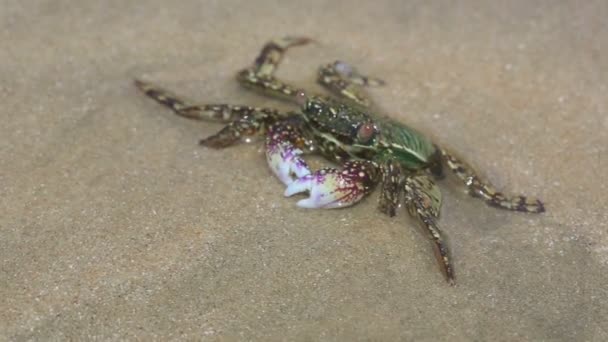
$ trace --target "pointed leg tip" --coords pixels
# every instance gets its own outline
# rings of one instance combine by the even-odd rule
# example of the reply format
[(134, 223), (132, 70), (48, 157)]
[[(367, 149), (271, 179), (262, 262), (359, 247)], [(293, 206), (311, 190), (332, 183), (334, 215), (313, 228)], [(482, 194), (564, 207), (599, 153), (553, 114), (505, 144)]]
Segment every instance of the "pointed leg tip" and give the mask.
[(545, 207), (543, 202), (539, 200), (534, 200), (530, 201), (525, 199), (526, 198), (522, 196), (521, 198), (520, 196), (520, 202), (514, 209), (514, 210), (522, 212), (535, 213), (542, 213), (546, 211)]
[(143, 91), (148, 87), (148, 83), (145, 82), (139, 79), (134, 79), (133, 84), (139, 89)]
[(296, 41), (298, 45), (303, 45), (311, 43), (316, 43), (316, 41), (312, 38), (305, 36), (301, 36), (296, 38)]
[(314, 43), (317, 42), (313, 39), (305, 36), (288, 36), (284, 38), (284, 39), (289, 42), (287, 46), (288, 47), (294, 46), (305, 45), (310, 43)]
[(230, 144), (220, 141), (221, 140), (209, 139), (203, 139), (199, 140), (199, 145), (215, 149), (220, 149), (228, 146)]
[(453, 269), (450, 264), (449, 268), (441, 270), (449, 286), (455, 286), (455, 277)]
[(210, 145), (206, 139), (202, 139), (200, 140), (199, 141), (199, 146), (210, 147), (214, 147)]
[(537, 212), (538, 213), (544, 213), (546, 210), (544, 203), (539, 200), (537, 202), (538, 207)]

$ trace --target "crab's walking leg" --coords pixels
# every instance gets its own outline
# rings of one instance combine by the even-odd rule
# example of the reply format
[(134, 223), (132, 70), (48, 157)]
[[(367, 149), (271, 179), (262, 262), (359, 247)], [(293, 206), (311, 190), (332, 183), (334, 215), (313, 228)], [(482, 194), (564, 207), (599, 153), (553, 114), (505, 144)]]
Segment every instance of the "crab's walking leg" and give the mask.
[(523, 212), (540, 213), (545, 211), (544, 205), (540, 200), (523, 196), (509, 197), (498, 191), (488, 182), (484, 182), (469, 165), (450, 154), (442, 148), (441, 153), (449, 169), (459, 178), (463, 181), (468, 189), (471, 196), (482, 198), (486, 203), (492, 206), (505, 209)]
[(255, 107), (223, 104), (209, 104), (203, 105), (190, 103), (189, 101), (169, 91), (155, 85), (139, 80), (135, 80), (135, 85), (149, 97), (166, 106), (173, 110), (176, 114), (187, 118), (206, 121), (219, 122), (227, 123), (246, 116), (251, 115), (257, 112), (262, 112), (274, 115), (278, 115), (275, 110)]
[(242, 137), (263, 134), (270, 125), (279, 120), (287, 117), (288, 115), (273, 109), (247, 106), (237, 106), (224, 104), (204, 105), (193, 105), (168, 91), (148, 83), (136, 79), (135, 84), (140, 89), (147, 95), (158, 102), (167, 106), (173, 110), (178, 115), (194, 119), (209, 121), (230, 122), (226, 126), (217, 133), (207, 138), (201, 140), (199, 144), (214, 148), (221, 148), (226, 147), (236, 142)]
[(294, 87), (276, 78), (274, 74), (278, 65), (287, 49), (294, 46), (303, 45), (311, 42), (311, 39), (303, 37), (287, 37), (268, 42), (263, 48), (251, 67), (240, 71), (237, 75), (237, 79), (243, 86), (276, 97), (296, 102), (295, 96), (298, 90)]
[(371, 101), (362, 89), (362, 87), (369, 86), (380, 86), (386, 84), (382, 80), (361, 75), (355, 68), (344, 62), (340, 61), (322, 66), (319, 70), (317, 79), (318, 83), (322, 85), (332, 92), (356, 103), (362, 106), (367, 107), (371, 105)]
[(429, 237), (433, 244), (434, 251), (441, 270), (448, 282), (452, 285), (454, 284), (454, 270), (451, 262), (447, 245), (438, 227), (436, 222), (438, 218), (441, 204), (441, 194), (438, 188), (427, 175), (415, 175), (405, 179), (405, 203), (409, 213), (421, 223), (423, 229), (427, 232)]
[(266, 132), (267, 128), (280, 118), (283, 118), (284, 114), (280, 114), (277, 110), (262, 108), (256, 108), (243, 116), (233, 121), (227, 125), (217, 133), (204, 139), (200, 140), (200, 144), (206, 146), (214, 148), (221, 148), (229, 146), (240, 140), (242, 137), (252, 136)]
[(358, 202), (369, 193), (377, 182), (378, 166), (374, 163), (367, 161), (349, 161), (344, 164), (342, 169), (330, 168), (323, 168), (313, 173), (299, 178), (289, 185), (285, 192), (285, 196), (291, 196), (297, 193), (309, 191), (309, 198), (298, 201), (297, 205), (304, 208), (338, 208), (350, 206)]
[(401, 193), (402, 193), (402, 169), (398, 162), (392, 161), (390, 159), (381, 165), (382, 189), (379, 199), (379, 210), (384, 213), (392, 217), (396, 215), (396, 210), (399, 206)]

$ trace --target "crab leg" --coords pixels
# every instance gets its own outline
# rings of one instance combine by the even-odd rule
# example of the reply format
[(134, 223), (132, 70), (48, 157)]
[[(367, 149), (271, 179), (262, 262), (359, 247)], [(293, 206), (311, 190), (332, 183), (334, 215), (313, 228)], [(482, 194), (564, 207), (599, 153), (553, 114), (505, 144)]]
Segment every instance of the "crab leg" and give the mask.
[(164, 89), (142, 81), (136, 80), (134, 84), (147, 95), (162, 104), (170, 108), (177, 114), (188, 118), (209, 121), (230, 122), (226, 126), (217, 133), (200, 141), (200, 144), (206, 146), (214, 148), (221, 148), (226, 147), (236, 142), (241, 138), (245, 136), (251, 136), (265, 132), (266, 128), (278, 120), (287, 118), (289, 114), (282, 113), (274, 109), (246, 106), (239, 106), (223, 104), (201, 105), (193, 105), (180, 97)]
[(284, 54), (288, 48), (309, 43), (311, 39), (303, 37), (285, 37), (267, 43), (263, 48), (251, 67), (240, 71), (237, 75), (237, 80), (245, 87), (276, 97), (294, 101), (297, 93), (296, 88), (277, 79), (274, 74)]
[(188, 118), (198, 120), (227, 123), (242, 117), (253, 114), (255, 112), (263, 112), (272, 115), (279, 115), (276, 111), (272, 109), (247, 106), (243, 106), (222, 104), (209, 104), (205, 105), (193, 104), (187, 100), (167, 90), (147, 82), (139, 80), (135, 80), (135, 85), (149, 97), (173, 110), (176, 114)]
[(441, 270), (448, 282), (452, 285), (454, 284), (454, 271), (450, 259), (448, 248), (440, 230), (436, 223), (438, 217), (441, 204), (441, 194), (438, 188), (427, 175), (415, 175), (405, 179), (405, 203), (410, 215), (419, 221), (423, 229), (427, 232), (429, 237), (432, 242), (435, 255)]
[(396, 215), (396, 210), (399, 206), (400, 198), (402, 191), (402, 169), (398, 162), (389, 159), (389, 160), (381, 165), (382, 185), (382, 190), (379, 199), (379, 210), (384, 213), (391, 217)]
[(457, 177), (463, 181), (468, 189), (471, 196), (481, 198), (488, 204), (492, 206), (509, 210), (534, 213), (541, 213), (545, 211), (544, 205), (540, 200), (533, 198), (528, 198), (524, 196), (508, 197), (502, 193), (497, 191), (492, 184), (483, 181), (470, 166), (449, 153), (445, 150), (441, 148), (441, 154), (447, 165)]
[(285, 115), (271, 109), (256, 108), (252, 108), (248, 113), (227, 125), (217, 133), (201, 140), (199, 143), (204, 146), (215, 148), (223, 148), (233, 144), (242, 138), (242, 137), (251, 136), (265, 132), (265, 129), (280, 118)]
[(380, 86), (386, 83), (379, 79), (369, 77), (359, 74), (355, 68), (344, 62), (340, 61), (336, 61), (333, 63), (327, 64), (319, 69), (317, 81), (322, 85), (332, 92), (347, 99), (365, 107), (371, 106), (371, 101), (360, 87), (373, 86)]

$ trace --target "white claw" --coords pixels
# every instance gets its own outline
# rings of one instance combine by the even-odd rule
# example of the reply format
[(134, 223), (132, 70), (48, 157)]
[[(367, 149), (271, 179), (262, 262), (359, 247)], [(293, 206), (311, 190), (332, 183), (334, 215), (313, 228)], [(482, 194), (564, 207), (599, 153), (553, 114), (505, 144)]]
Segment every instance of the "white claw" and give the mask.
[(279, 166), (278, 166), (275, 173), (276, 173), (277, 177), (285, 184), (290, 184), (291, 181), (292, 183), (292, 179), (290, 169), (288, 164), (283, 164)]
[(297, 202), (297, 205), (298, 207), (310, 209), (319, 208), (315, 202), (315, 201), (310, 198), (305, 198), (307, 199), (303, 199)]
[(274, 174), (286, 185), (290, 185), (294, 180), (294, 178), (299, 178), (310, 174), (310, 171), (305, 163), (300, 156), (303, 152), (299, 149), (295, 148), (289, 143), (281, 143), (272, 149), (267, 151), (267, 160), (270, 167)]
[[(311, 172), (306, 164), (299, 158), (298, 158), (300, 161), (296, 163), (293, 169), (293, 171), (297, 178), (299, 178), (307, 176), (311, 174)], [(300, 150), (300, 154), (302, 153)]]
[(341, 174), (333, 171), (319, 171), (312, 174), (301, 177), (289, 184), (284, 193), (286, 197), (303, 192), (309, 192), (310, 196), (297, 202), (298, 206), (304, 208), (322, 208), (327, 209), (345, 207), (352, 205), (361, 199), (365, 194), (357, 184), (350, 182), (343, 178)]
[(312, 188), (313, 184), (312, 183), (312, 177), (308, 176), (304, 176), (299, 178), (288, 185), (284, 193), (284, 197), (289, 197), (295, 194), (303, 192), (308, 191)]

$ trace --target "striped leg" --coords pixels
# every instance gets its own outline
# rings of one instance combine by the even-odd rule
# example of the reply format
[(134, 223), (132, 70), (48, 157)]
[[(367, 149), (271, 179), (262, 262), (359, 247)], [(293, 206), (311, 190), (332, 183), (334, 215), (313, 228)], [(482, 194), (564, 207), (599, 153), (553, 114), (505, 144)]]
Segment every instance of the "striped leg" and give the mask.
[(381, 169), (382, 181), (381, 180), (382, 188), (379, 199), (379, 210), (384, 213), (390, 216), (390, 217), (395, 216), (397, 207), (399, 207), (402, 193), (402, 169), (398, 162), (393, 161), (389, 159), (380, 166)]
[(240, 71), (237, 75), (237, 79), (244, 87), (272, 96), (296, 102), (295, 96), (298, 90), (294, 87), (281, 81), (274, 76), (274, 74), (284, 54), (290, 47), (307, 44), (312, 41), (308, 38), (302, 37), (285, 37), (267, 43), (263, 48), (251, 67)]
[(319, 69), (317, 82), (335, 94), (341, 96), (362, 106), (367, 107), (371, 105), (371, 101), (362, 89), (362, 87), (371, 86), (380, 86), (386, 83), (380, 79), (370, 78), (359, 74), (357, 70), (345, 62), (337, 61), (336, 62), (323, 66)]
[(442, 199), (439, 189), (427, 175), (415, 175), (405, 179), (405, 203), (410, 215), (418, 220), (432, 242), (436, 258), (439, 264), (440, 268), (450, 285), (454, 285), (454, 270), (451, 262), (447, 245), (436, 222), (438, 217)]
[(216, 134), (201, 140), (199, 144), (214, 148), (222, 148), (233, 144), (243, 137), (265, 132), (265, 128), (280, 119), (287, 116), (273, 109), (245, 106), (236, 106), (223, 104), (201, 105), (192, 105), (187, 101), (172, 93), (163, 89), (142, 81), (136, 80), (135, 85), (147, 95), (158, 102), (170, 108), (177, 114), (181, 116), (193, 119), (228, 123), (230, 123)]
[(173, 110), (177, 115), (192, 119), (206, 121), (227, 123), (243, 117), (249, 116), (259, 112), (269, 115), (279, 116), (276, 110), (266, 108), (262, 108), (247, 106), (241, 106), (222, 104), (215, 104), (199, 105), (190, 103), (189, 101), (169, 91), (144, 81), (136, 80), (135, 85), (144, 93), (151, 98)]
[(470, 166), (442, 149), (442, 157), (445, 161), (449, 169), (459, 178), (463, 181), (468, 189), (471, 196), (482, 198), (488, 205), (509, 210), (534, 213), (541, 213), (545, 211), (544, 205), (540, 200), (523, 196), (508, 197), (495, 189), (490, 183), (481, 181), (481, 179)]
[(223, 148), (232, 145), (244, 137), (264, 134), (269, 126), (278, 120), (282, 116), (278, 111), (267, 109), (254, 110), (247, 114), (231, 122), (217, 133), (199, 141), (200, 145), (216, 148)]

